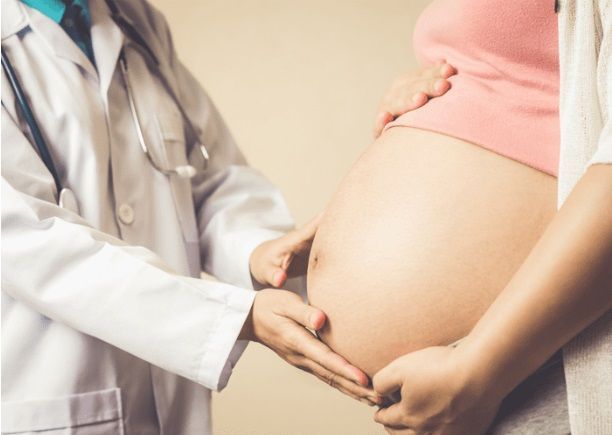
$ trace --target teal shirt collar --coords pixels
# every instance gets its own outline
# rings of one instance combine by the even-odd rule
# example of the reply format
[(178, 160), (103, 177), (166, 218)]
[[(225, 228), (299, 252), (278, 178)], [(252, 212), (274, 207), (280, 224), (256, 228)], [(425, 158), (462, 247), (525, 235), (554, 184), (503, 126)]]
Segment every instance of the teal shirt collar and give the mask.
[[(91, 18), (88, 0), (70, 0), (69, 2), (64, 0), (21, 0), (24, 4), (37, 10), (61, 26), (75, 43), (85, 54), (95, 66), (95, 60), (90, 32), (91, 28)], [(88, 29), (85, 30), (77, 26), (74, 19), (83, 20)], [(71, 6), (80, 6), (80, 10), (75, 12), (75, 8), (67, 10), (66, 2)]]
[[(66, 6), (62, 0), (20, 0), (25, 4), (39, 11), (54, 21), (59, 24), (65, 12)], [(73, 0), (75, 4), (80, 5), (91, 23), (88, 0)]]

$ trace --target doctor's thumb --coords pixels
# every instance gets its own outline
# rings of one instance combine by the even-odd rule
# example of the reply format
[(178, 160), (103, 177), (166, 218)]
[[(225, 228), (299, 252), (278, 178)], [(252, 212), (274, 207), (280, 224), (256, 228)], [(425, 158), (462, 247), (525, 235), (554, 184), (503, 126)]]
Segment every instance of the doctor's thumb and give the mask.
[(323, 311), (317, 308), (307, 305), (306, 304), (304, 312), (306, 321), (304, 322), (304, 326), (315, 331), (320, 330), (324, 325), (326, 321), (326, 316)]
[(269, 273), (268, 281), (269, 285), (274, 286), (272, 287), (278, 288), (282, 287), (285, 283), (287, 279), (287, 273), (282, 267), (276, 267), (271, 269)]
[(315, 331), (321, 329), (324, 325), (326, 321), (326, 315), (322, 310), (304, 303), (298, 295), (288, 292), (288, 295), (282, 308), (282, 314), (307, 328)]

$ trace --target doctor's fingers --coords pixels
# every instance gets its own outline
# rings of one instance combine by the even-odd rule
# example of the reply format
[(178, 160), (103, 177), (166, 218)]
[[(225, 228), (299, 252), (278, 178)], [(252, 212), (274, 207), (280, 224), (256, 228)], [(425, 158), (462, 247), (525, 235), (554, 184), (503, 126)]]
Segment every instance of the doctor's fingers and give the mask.
[(337, 389), (343, 393), (370, 406), (374, 406), (380, 404), (381, 398), (372, 390), (365, 387), (361, 386), (350, 380), (342, 377), (335, 374), (311, 360), (304, 358), (297, 363), (296, 365), (302, 369), (314, 375), (327, 384)]
[[(286, 294), (282, 304), (275, 309), (276, 314), (285, 318), (304, 327), (315, 331), (321, 329), (324, 325), (326, 321), (326, 314), (321, 310), (305, 303), (302, 300), (297, 294), (289, 293)], [(298, 328), (299, 333), (297, 338), (301, 338), (301, 332), (308, 333), (302, 328)], [(295, 340), (299, 343), (300, 340)]]
[[(308, 253), (317, 230), (322, 218), (323, 213), (320, 213), (303, 226), (289, 233), (284, 237), (286, 245), (285, 248), (292, 256)], [(283, 266), (286, 270), (287, 264), (286, 265), (288, 259), (286, 258)]]
[(364, 387), (369, 384), (369, 379), (365, 373), (352, 365), (345, 359), (331, 350), (330, 348), (320, 341), (313, 335), (306, 331), (303, 332), (310, 337), (299, 340), (294, 350), (305, 358), (314, 362), (329, 371), (339, 376), (350, 380)]
[(316, 233), (316, 232), (321, 221), (323, 216), (323, 212), (321, 212), (300, 228), (295, 231), (300, 235), (302, 239), (312, 239)]

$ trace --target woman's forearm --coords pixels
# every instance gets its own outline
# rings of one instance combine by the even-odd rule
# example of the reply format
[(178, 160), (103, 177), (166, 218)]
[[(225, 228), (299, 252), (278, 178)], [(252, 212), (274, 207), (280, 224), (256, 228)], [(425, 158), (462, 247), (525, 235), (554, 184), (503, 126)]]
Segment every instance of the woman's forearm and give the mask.
[(556, 351), (586, 327), (612, 308), (612, 165), (595, 165), (590, 167), (517, 273), (457, 350), (466, 356), (474, 380), (488, 390), (504, 396), (541, 365)]

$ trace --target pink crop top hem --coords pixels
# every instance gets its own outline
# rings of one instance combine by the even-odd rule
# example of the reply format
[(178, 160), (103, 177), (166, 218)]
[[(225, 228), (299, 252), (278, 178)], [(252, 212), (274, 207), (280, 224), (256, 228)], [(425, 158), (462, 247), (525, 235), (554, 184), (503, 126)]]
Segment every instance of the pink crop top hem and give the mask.
[(552, 175), (557, 175), (559, 156), (559, 82), (557, 21), (553, 1), (533, 0), (508, 1), (502, 0), (436, 0), (421, 14), (415, 31), (414, 42), (418, 59), (422, 65), (430, 65), (444, 59), (457, 69), (458, 74), (450, 79), (452, 87), (444, 96), (432, 99), (422, 108), (402, 115), (387, 127), (406, 126), (429, 130), (462, 139)]

